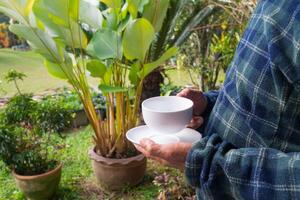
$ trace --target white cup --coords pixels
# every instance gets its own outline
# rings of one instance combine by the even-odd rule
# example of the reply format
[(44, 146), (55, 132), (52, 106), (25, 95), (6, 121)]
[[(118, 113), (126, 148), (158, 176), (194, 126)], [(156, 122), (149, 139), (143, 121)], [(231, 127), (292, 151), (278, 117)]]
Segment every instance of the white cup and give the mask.
[(142, 112), (144, 120), (147, 126), (151, 129), (158, 133), (163, 134), (168, 134), (177, 133), (184, 129), (189, 122), (191, 121), (193, 112), (193, 102), (186, 98), (174, 96), (163, 96), (161, 97), (155, 97), (145, 100), (142, 104)]

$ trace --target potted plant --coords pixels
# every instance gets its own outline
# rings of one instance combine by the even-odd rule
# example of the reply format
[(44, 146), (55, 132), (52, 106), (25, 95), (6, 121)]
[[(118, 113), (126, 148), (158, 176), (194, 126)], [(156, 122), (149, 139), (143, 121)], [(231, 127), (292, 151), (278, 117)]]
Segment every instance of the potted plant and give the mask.
[[(64, 88), (63, 90), (53, 97), (51, 98), (57, 98), (63, 103), (65, 108), (71, 112), (72, 112), (72, 118), (71, 123), (73, 128), (78, 128), (82, 126), (87, 126), (89, 123), (88, 118), (84, 110), (83, 104), (82, 103), (75, 91), (74, 91)], [(106, 112), (105, 103), (105, 98), (101, 93), (94, 91), (92, 91), (92, 95), (93, 103), (98, 114), (103, 118), (100, 119), (104, 119), (106, 116), (105, 117)]]
[[(0, 11), (15, 19), (19, 23), (10, 25), (10, 31), (21, 37), (26, 39), (33, 49), (45, 58), (45, 65), (49, 73), (56, 77), (67, 80), (71, 84), (81, 100), (85, 111), (95, 134), (93, 138), (95, 146), (90, 152), (94, 170), (98, 180), (102, 188), (114, 190), (127, 186), (133, 186), (141, 181), (146, 169), (146, 160), (144, 156), (137, 153), (132, 144), (127, 141), (125, 137), (126, 131), (140, 124), (140, 100), (143, 87), (143, 81), (147, 75), (160, 66), (171, 57), (177, 53), (177, 47), (168, 47), (157, 60), (149, 62), (148, 56), (152, 43), (158, 39), (154, 36), (160, 31), (168, 8), (169, 1), (127, 0), (101, 0), (100, 9), (84, 0), (39, 0), (35, 1), (29, 0), (20, 2), (12, 0), (0, 1)], [(90, 88), (87, 78), (87, 73), (99, 79), (99, 88), (106, 98), (106, 118), (104, 119), (98, 116), (93, 102)]]
[(27, 198), (32, 200), (51, 199), (55, 193), (58, 187), (60, 181), (62, 164), (55, 158), (55, 155), (49, 151), (50, 143), (48, 137), (42, 137), (40, 133), (36, 130), (32, 130), (14, 126), (4, 125), (0, 125), (0, 158), (12, 171), (17, 185)]

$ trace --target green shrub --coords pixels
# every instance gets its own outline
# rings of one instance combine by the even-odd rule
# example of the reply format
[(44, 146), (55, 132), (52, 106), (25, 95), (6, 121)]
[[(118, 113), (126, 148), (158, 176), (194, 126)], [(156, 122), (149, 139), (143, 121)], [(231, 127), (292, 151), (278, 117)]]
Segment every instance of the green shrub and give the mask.
[(38, 103), (38, 104), (34, 113), (33, 112), (33, 117), (35, 124), (35, 126), (41, 129), (42, 131), (47, 132), (60, 132), (64, 130), (69, 127), (70, 127), (72, 116), (72, 112), (65, 108), (64, 104), (60, 99), (56, 98), (51, 98), (47, 97), (47, 98)]
[(44, 132), (60, 132), (64, 130), (70, 126), (70, 122), (72, 118), (72, 112), (63, 104), (65, 104), (60, 98), (54, 97), (49, 96), (39, 102), (34, 101), (31, 94), (22, 94), (12, 98), (8, 103), (3, 112), (0, 112), (0, 124), (16, 125), (20, 125), (24, 127), (35, 127), (40, 129)]
[(92, 95), (93, 104), (94, 104), (96, 109), (99, 109), (106, 108), (106, 104), (105, 106), (106, 101), (105, 96), (101, 93), (93, 92)]
[(6, 116), (5, 113), (5, 109), (0, 109), (0, 124), (7, 124)]
[[(65, 90), (64, 92), (57, 95), (51, 96), (47, 96), (39, 102), (34, 101), (31, 94), (24, 94), (18, 95), (14, 97), (10, 100), (5, 108), (0, 113), (0, 124), (16, 125), (20, 125), (24, 127), (35, 127), (39, 129), (44, 132), (60, 132), (70, 127), (71, 123), (72, 117), (75, 111), (83, 109), (83, 105), (75, 92)], [(96, 106), (95, 107), (99, 109), (105, 107), (105, 97), (100, 93), (93, 92), (93, 101)]]
[(20, 94), (22, 95), (13, 96), (15, 97), (11, 98), (6, 107), (4, 111), (4, 116), (6, 123), (11, 125), (16, 124), (24, 124), (29, 125), (27, 124), (32, 124), (32, 118), (31, 116), (37, 106), (37, 102), (35, 102), (32, 98), (32, 94)]
[[(57, 163), (56, 159), (52, 159), (58, 156), (52, 154), (56, 151), (48, 151), (49, 147), (53, 145), (49, 141), (50, 137), (48, 135), (47, 137), (36, 130), (31, 130), (22, 128), (15, 126), (10, 126), (0, 125), (0, 158), (10, 169), (15, 170), (16, 173), (22, 175), (35, 175), (44, 173), (56, 167)], [(58, 144), (56, 140), (56, 145)]]
[(59, 100), (63, 103), (65, 108), (69, 110), (75, 111), (76, 110), (81, 110), (83, 109), (83, 105), (78, 96), (74, 91), (71, 91), (67, 89), (64, 89), (63, 92), (59, 93), (57, 96), (53, 96), (49, 98), (59, 98)]
[[(83, 105), (82, 102), (78, 96), (75, 91), (71, 91), (67, 89), (64, 89), (63, 92), (60, 93), (56, 96), (64, 103), (64, 107), (70, 110), (74, 111), (81, 110), (83, 109)], [(94, 91), (93, 93), (92, 91), (92, 99), (96, 109), (105, 108), (105, 103), (106, 101), (104, 96), (100, 93)], [(53, 98), (55, 97), (50, 97)]]

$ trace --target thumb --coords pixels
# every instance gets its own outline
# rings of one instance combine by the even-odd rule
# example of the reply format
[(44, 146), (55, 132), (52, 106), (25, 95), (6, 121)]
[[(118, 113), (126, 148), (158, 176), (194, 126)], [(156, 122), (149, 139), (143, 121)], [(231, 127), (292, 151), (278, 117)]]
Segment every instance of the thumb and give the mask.
[(140, 146), (147, 151), (151, 153), (155, 148), (157, 145), (155, 142), (150, 139), (146, 138), (142, 139), (140, 142)]
[(154, 140), (148, 139), (142, 139), (140, 142), (141, 147), (144, 148), (145, 151), (151, 156), (155, 156), (160, 154), (160, 148), (161, 146), (153, 141)]

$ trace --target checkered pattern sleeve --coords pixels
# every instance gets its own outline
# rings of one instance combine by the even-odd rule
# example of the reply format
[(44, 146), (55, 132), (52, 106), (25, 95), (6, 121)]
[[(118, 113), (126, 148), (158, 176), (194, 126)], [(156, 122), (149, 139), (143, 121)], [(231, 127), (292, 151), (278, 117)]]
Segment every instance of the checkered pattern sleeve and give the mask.
[(214, 134), (212, 136), (206, 137), (200, 142), (195, 145), (190, 152), (187, 158), (185, 173), (189, 184), (199, 189), (197, 190), (199, 199), (250, 199), (269, 200), (276, 199), (280, 200), (289, 199), (299, 199), (300, 195), (300, 153), (284, 153), (274, 149), (268, 148), (243, 148), (237, 149), (232, 145), (224, 141), (218, 136)]

